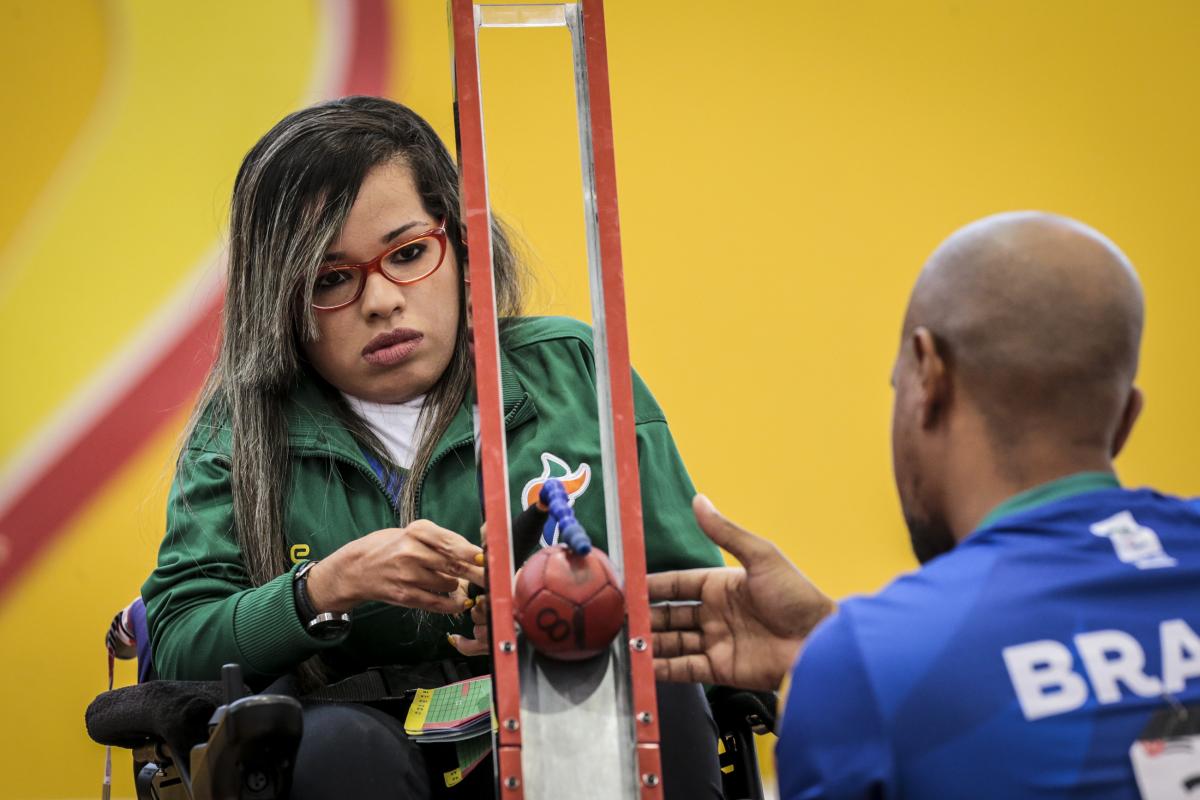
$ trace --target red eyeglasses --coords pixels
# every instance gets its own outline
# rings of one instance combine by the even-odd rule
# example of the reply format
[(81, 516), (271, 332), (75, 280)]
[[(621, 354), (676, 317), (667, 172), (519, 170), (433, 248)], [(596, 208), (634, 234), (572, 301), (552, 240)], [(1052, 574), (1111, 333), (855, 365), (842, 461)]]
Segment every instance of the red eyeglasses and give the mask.
[(411, 285), (428, 278), (443, 264), (447, 248), (447, 236), (444, 217), (438, 227), (388, 247), (383, 253), (368, 262), (357, 264), (339, 264), (322, 267), (318, 272), (313, 287), (312, 308), (325, 311), (336, 310), (352, 304), (361, 297), (368, 275), (377, 272), (396, 285)]

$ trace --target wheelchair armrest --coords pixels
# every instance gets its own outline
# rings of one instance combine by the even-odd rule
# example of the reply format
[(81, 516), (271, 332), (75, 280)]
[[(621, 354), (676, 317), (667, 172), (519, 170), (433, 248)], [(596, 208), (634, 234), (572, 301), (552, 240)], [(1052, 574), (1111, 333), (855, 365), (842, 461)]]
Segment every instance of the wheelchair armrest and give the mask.
[(175, 753), (187, 753), (193, 745), (206, 739), (208, 721), (223, 699), (220, 682), (155, 681), (121, 688), (102, 693), (93, 700), (85, 714), (87, 730), (92, 739), (101, 744), (130, 748), (136, 748), (148, 742), (165, 742)]
[(134, 749), (136, 771), (139, 796), (169, 796), (161, 792), (169, 787), (170, 795), (198, 800), (268, 800), (287, 796), (302, 730), (302, 709), (296, 698), (280, 695), (243, 696), (240, 668), (227, 664), (222, 671), (222, 681), (154, 681), (104, 692), (91, 703), (85, 715), (88, 732), (97, 743)]
[(715, 686), (708, 691), (708, 700), (718, 729), (722, 732), (739, 729), (746, 729), (758, 734), (775, 733), (777, 694), (770, 691), (754, 691), (725, 686)]
[(759, 770), (754, 734), (774, 732), (776, 721), (776, 696), (774, 692), (758, 692), (725, 686), (715, 686), (708, 690), (709, 705), (719, 733), (722, 788), (724, 796), (733, 800), (762, 800), (764, 793)]

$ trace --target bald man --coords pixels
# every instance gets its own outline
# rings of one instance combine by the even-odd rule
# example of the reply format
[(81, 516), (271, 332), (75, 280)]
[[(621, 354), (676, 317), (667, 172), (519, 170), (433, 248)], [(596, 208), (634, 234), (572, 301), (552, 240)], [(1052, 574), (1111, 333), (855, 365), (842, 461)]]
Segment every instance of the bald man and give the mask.
[(1127, 259), (1108, 238), (1073, 220), (1036, 212), (990, 216), (956, 232), (933, 253), (912, 290), (894, 370), (893, 453), (895, 477), (914, 552), (923, 566), (871, 597), (848, 599), (837, 608), (770, 544), (721, 517), (703, 496), (694, 503), (700, 525), (744, 567), (649, 575), (652, 601), (677, 601), (653, 609), (658, 678), (777, 689), (790, 674), (776, 756), (782, 798), (1160, 798), (1200, 795), (1200, 502), (1120, 487), (1112, 466), (1143, 406), (1134, 384), (1143, 316), (1141, 285)]

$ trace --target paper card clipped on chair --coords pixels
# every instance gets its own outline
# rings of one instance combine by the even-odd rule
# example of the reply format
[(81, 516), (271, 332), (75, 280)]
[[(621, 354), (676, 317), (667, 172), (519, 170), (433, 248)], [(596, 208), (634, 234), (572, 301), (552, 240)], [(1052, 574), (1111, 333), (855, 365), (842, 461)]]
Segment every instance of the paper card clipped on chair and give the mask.
[(492, 704), (491, 681), (490, 676), (483, 676), (450, 684), (433, 689), (418, 689), (405, 720), (405, 731), (409, 736), (422, 743), (458, 741), (475, 737), (491, 729)]
[(461, 783), (483, 760), (491, 752), (492, 746), (491, 736), (488, 732), (471, 738), (459, 741), (455, 743), (457, 766), (453, 769), (443, 773), (445, 786), (449, 788)]

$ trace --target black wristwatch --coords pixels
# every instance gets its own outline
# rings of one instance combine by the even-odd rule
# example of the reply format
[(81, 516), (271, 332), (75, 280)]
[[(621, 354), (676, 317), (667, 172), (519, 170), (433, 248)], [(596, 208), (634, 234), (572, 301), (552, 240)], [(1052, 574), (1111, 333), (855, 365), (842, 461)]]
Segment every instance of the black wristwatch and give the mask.
[(307, 632), (315, 638), (323, 640), (331, 640), (342, 636), (351, 627), (351, 615), (347, 612), (321, 612), (313, 607), (307, 591), (307, 574), (319, 561), (312, 560), (304, 563), (293, 574), (293, 592), (296, 609), (299, 617)]

